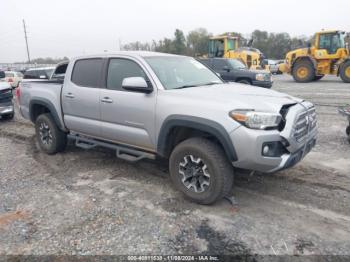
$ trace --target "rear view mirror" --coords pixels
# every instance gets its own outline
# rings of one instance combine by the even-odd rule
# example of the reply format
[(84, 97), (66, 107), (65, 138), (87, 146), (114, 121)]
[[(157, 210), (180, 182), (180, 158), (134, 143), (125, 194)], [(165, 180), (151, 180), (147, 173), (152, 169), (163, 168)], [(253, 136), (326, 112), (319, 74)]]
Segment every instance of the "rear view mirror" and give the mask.
[(142, 77), (129, 77), (123, 79), (122, 86), (123, 89), (138, 92), (147, 93), (147, 94), (152, 92), (153, 91), (153, 87), (147, 83), (145, 79)]

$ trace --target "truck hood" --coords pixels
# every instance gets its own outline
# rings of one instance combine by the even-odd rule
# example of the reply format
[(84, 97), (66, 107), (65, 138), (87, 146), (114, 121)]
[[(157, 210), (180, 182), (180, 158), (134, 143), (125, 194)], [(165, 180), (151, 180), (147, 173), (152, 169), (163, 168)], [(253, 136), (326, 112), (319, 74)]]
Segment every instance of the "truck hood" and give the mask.
[(296, 98), (289, 95), (268, 89), (246, 85), (235, 83), (230, 83), (226, 84), (221, 84), (188, 88), (176, 90), (169, 90), (169, 92), (173, 92), (187, 99), (195, 100), (194, 105), (200, 101), (208, 105), (208, 107), (213, 106), (221, 107), (232, 110), (235, 109), (254, 109), (258, 111), (273, 112), (279, 112), (282, 106), (299, 103), (303, 101), (302, 99)]

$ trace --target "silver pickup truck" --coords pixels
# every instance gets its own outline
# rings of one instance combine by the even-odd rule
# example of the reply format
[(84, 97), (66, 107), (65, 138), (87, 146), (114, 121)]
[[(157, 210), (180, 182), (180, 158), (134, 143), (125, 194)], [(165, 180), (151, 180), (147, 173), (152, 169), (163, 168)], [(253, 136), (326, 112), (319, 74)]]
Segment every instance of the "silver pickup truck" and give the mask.
[(234, 170), (238, 168), (263, 172), (273, 172), (293, 166), (305, 156), (315, 144), (317, 131), (315, 109), (311, 103), (282, 93), (235, 83), (226, 83), (213, 71), (194, 59), (189, 57), (149, 52), (118, 52), (120, 53), (80, 57), (57, 66), (52, 79), (45, 81), (23, 81), (18, 92), (21, 115), (35, 123), (38, 142), (42, 150), (51, 155), (64, 150), (68, 139), (74, 140), (77, 146), (87, 149), (99, 146), (115, 149), (117, 157), (130, 161), (137, 161), (145, 158), (152, 159), (159, 157), (169, 159), (170, 176), (176, 187), (192, 200), (204, 204), (210, 204), (227, 195), (233, 186)]

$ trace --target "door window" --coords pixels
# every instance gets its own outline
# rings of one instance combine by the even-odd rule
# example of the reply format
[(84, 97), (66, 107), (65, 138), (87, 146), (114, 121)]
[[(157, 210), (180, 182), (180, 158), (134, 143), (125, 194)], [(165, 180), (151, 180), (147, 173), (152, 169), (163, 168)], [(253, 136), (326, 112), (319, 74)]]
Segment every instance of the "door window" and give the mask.
[(36, 71), (32, 70), (28, 71), (26, 71), (23, 78), (26, 79), (37, 79), (38, 77), (36, 73)]
[(227, 66), (226, 60), (222, 59), (214, 59), (213, 64), (215, 70), (218, 70), (222, 71), (223, 70), (225, 66)]
[(98, 88), (100, 84), (100, 79), (102, 70), (103, 60), (100, 58), (95, 58), (91, 59), (87, 59), (77, 60), (75, 63), (73, 70), (71, 81), (77, 85), (87, 87)]
[(122, 90), (126, 91), (122, 88), (122, 83), (124, 79), (124, 78), (133, 77), (142, 77), (147, 80), (146, 75), (141, 67), (135, 62), (131, 60), (127, 59), (117, 58), (112, 58), (114, 59), (110, 59), (108, 68), (107, 81), (107, 89)]

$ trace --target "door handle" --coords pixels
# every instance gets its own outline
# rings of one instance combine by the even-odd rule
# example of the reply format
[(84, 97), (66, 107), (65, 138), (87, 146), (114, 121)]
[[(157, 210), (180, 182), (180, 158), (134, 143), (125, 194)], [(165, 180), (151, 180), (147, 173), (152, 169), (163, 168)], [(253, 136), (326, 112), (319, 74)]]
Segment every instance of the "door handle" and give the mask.
[(113, 103), (113, 100), (112, 99), (108, 97), (105, 97), (101, 99), (101, 102), (108, 103)]
[(66, 96), (64, 97), (70, 98), (74, 98), (75, 97), (72, 93), (68, 93), (64, 95)]

